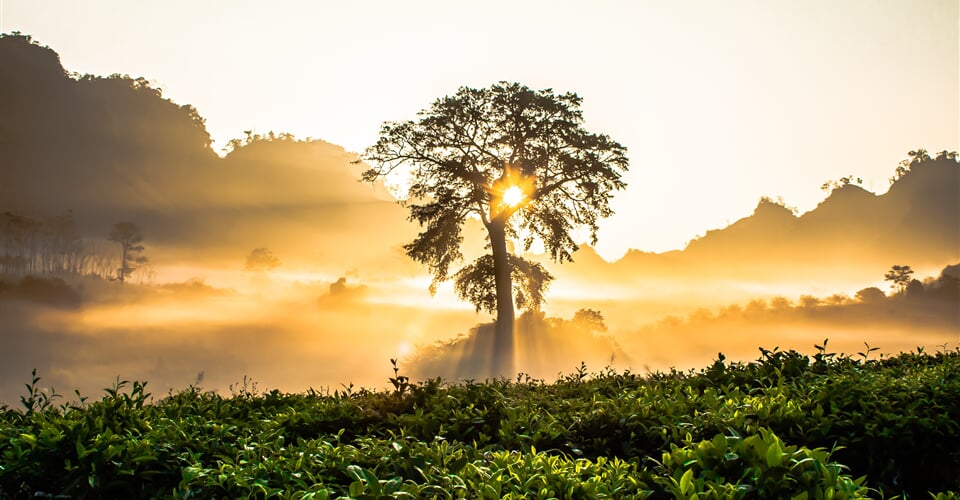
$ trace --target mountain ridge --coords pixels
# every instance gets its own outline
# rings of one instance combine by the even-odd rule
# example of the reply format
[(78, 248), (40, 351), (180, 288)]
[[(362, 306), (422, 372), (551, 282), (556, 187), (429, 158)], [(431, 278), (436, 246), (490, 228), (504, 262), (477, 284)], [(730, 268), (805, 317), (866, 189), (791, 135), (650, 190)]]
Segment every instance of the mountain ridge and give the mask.
[[(353, 164), (358, 155), (321, 140), (300, 140), (285, 134), (254, 135), (231, 141), (230, 150), (222, 159), (213, 150), (203, 119), (192, 106), (173, 103), (141, 78), (68, 75), (55, 52), (22, 35), (0, 36), (0, 61), (7, 70), (0, 75), (0, 103), (4, 110), (1, 145), (4, 159), (0, 176), (5, 209), (54, 215), (72, 209), (89, 220), (88, 232), (102, 231), (116, 220), (135, 219), (150, 227), (153, 240), (190, 247), (216, 243), (224, 247), (252, 245), (284, 237), (279, 233), (291, 230), (334, 233), (344, 246), (355, 242), (369, 248), (369, 227), (377, 227), (376, 240), (394, 252), (411, 237), (415, 228), (382, 184), (373, 188), (358, 181), (361, 168)], [(878, 196), (850, 182), (836, 186), (816, 208), (798, 216), (781, 202), (763, 197), (752, 214), (694, 239), (682, 250), (658, 253), (630, 249), (618, 261), (606, 262), (586, 245), (576, 254), (574, 264), (548, 266), (559, 276), (624, 282), (651, 276), (689, 278), (725, 276), (778, 279), (798, 272), (815, 278), (859, 266), (888, 266), (894, 263), (933, 267), (960, 260), (960, 164), (945, 152), (934, 158), (920, 155), (905, 164), (888, 191)], [(218, 227), (243, 223), (245, 230), (218, 231)], [(330, 240), (319, 233), (312, 241)]]
[(799, 215), (782, 203), (766, 197), (762, 198), (752, 214), (690, 241), (683, 249), (660, 253), (630, 249), (619, 259), (609, 262), (600, 258), (593, 249), (582, 248), (574, 257), (575, 262), (566, 266), (577, 267), (582, 254), (585, 259), (574, 272), (557, 265), (550, 269), (565, 279), (585, 274), (613, 281), (630, 281), (637, 276), (698, 278), (728, 276), (774, 281), (799, 271), (814, 280), (833, 274), (847, 274), (861, 281), (869, 276), (864, 272), (848, 273), (844, 269), (866, 266), (881, 270), (895, 263), (932, 268), (960, 260), (960, 166), (954, 153), (942, 152), (935, 157), (923, 156), (904, 163), (902, 173), (885, 193), (878, 195), (853, 184), (837, 186), (814, 209)]

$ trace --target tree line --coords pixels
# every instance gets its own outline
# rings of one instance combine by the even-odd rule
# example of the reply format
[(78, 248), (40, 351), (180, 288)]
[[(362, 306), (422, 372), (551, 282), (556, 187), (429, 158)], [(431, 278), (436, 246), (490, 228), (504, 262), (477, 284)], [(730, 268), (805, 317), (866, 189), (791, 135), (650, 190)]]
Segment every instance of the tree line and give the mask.
[(105, 238), (93, 238), (81, 236), (73, 212), (68, 210), (65, 214), (49, 217), (31, 217), (10, 211), (0, 212), (0, 279), (19, 279), (27, 276), (68, 279), (90, 276), (106, 280), (115, 280), (123, 283), (132, 278), (144, 279), (149, 275), (140, 227), (131, 222), (119, 222), (113, 225)]

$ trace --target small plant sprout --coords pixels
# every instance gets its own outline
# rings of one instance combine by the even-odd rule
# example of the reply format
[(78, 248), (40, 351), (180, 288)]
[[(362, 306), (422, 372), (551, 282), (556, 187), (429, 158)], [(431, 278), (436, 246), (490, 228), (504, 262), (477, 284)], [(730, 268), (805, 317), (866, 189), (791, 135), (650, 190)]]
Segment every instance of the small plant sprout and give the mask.
[(822, 344), (822, 345), (815, 344), (814, 346), (820, 354), (825, 354), (826, 352), (826, 347), (828, 343), (829, 338), (825, 338), (825, 339)]
[(877, 347), (872, 347), (866, 342), (864, 342), (865, 347), (865, 351), (857, 353), (862, 357), (863, 357), (863, 361), (865, 364), (868, 360), (869, 354), (874, 351), (879, 350), (879, 348)]
[(351, 381), (349, 384), (340, 384), (343, 389), (342, 391), (338, 390), (334, 393), (343, 398), (348, 398), (353, 396), (354, 392), (354, 385)]
[(53, 400), (60, 396), (52, 386), (48, 392), (43, 388), (37, 386), (42, 377), (36, 376), (36, 367), (31, 371), (31, 383), (25, 385), (28, 395), (20, 397), (20, 401), (25, 410), (28, 415), (33, 413), (45, 411), (52, 404)]
[(402, 397), (404, 393), (410, 388), (409, 377), (405, 376), (399, 374), (399, 370), (396, 358), (391, 358), (390, 361), (393, 367), (394, 377), (389, 378), (389, 382), (393, 385), (396, 397)]
[(244, 374), (242, 381), (230, 384), (229, 384), (228, 388), (230, 391), (232, 396), (236, 398), (249, 399), (258, 395), (258, 383), (250, 377)]

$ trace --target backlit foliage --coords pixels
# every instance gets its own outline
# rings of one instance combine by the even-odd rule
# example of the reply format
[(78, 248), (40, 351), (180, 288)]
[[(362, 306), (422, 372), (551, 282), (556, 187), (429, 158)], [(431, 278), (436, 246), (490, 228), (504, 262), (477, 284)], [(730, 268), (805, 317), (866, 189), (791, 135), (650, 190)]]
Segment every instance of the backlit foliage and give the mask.
[(82, 398), (67, 403), (41, 388), (35, 375), (22, 402), (23, 410), (0, 410), (0, 494), (5, 497), (216, 498), (423, 498), (719, 498), (859, 498), (901, 495), (925, 499), (928, 493), (960, 489), (960, 351), (918, 352), (885, 359), (869, 359), (869, 347), (855, 358), (828, 352), (825, 341), (814, 356), (764, 349), (754, 363), (728, 363), (721, 353), (712, 365), (700, 371), (638, 374), (607, 371), (590, 375), (585, 367), (552, 383), (536, 380), (470, 382), (448, 385), (437, 379), (410, 384), (394, 366), (393, 389), (381, 392), (349, 387), (330, 393), (283, 394), (278, 391), (223, 396), (194, 387), (155, 400), (142, 382), (117, 381), (97, 402)]
[[(493, 256), (488, 254), (469, 264), (453, 275), (454, 288), (458, 296), (476, 306), (477, 311), (484, 310), (493, 314), (497, 307), (494, 279)], [(512, 276), (513, 294), (517, 308), (527, 310), (538, 310), (543, 301), (544, 291), (553, 277), (542, 265), (511, 254), (509, 259)]]
[[(463, 225), (470, 217), (481, 221), (489, 231), (494, 250), (505, 235), (522, 243), (527, 251), (538, 239), (554, 261), (570, 261), (577, 247), (572, 231), (583, 227), (595, 244), (599, 219), (611, 215), (610, 201), (614, 192), (626, 187), (620, 176), (627, 170), (626, 148), (605, 135), (587, 132), (582, 126), (581, 98), (574, 93), (555, 94), (549, 89), (536, 91), (516, 83), (503, 82), (484, 89), (461, 87), (455, 95), (441, 98), (419, 113), (417, 120), (383, 124), (378, 142), (366, 150), (363, 159), (375, 165), (363, 173), (363, 179), (372, 182), (404, 171), (410, 179), (402, 203), (410, 209), (410, 218), (424, 228), (414, 241), (404, 247), (410, 257), (431, 268), (435, 285), (452, 277), (453, 267), (462, 260)], [(473, 290), (494, 284), (493, 276), (485, 277), (480, 273), (494, 270), (484, 257), (456, 274), (460, 280), (479, 278), (470, 285), (457, 288)], [(481, 309), (488, 309), (489, 294), (471, 292), (460, 295)], [(533, 305), (539, 304), (539, 291), (516, 300)], [(521, 265), (506, 274), (514, 276), (541, 268)], [(523, 278), (546, 286), (550, 276), (542, 274)], [(504, 199), (516, 187), (524, 196)], [(523, 264), (523, 259), (512, 259), (512, 264)]]

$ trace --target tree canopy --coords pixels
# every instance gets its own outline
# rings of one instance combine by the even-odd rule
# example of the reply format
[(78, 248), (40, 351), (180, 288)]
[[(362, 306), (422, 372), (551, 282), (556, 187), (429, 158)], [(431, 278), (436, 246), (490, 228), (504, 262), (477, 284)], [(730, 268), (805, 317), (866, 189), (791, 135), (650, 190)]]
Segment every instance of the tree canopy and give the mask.
[(911, 277), (914, 272), (909, 265), (893, 265), (889, 271), (884, 276), (885, 281), (892, 281), (891, 287), (896, 288), (901, 294), (905, 292), (912, 278)]
[[(453, 278), (459, 295), (481, 309), (497, 312), (498, 337), (512, 337), (514, 301), (520, 307), (537, 309), (551, 277), (542, 266), (507, 251), (508, 239), (527, 251), (539, 240), (550, 259), (558, 262), (571, 261), (578, 246), (574, 236), (578, 230), (586, 230), (592, 244), (596, 242), (599, 219), (613, 214), (609, 204), (614, 192), (626, 187), (621, 177), (628, 167), (626, 148), (606, 135), (589, 132), (582, 127), (581, 98), (574, 93), (555, 94), (552, 89), (534, 90), (518, 83), (503, 82), (481, 89), (462, 87), (454, 95), (437, 99), (414, 120), (384, 123), (378, 142), (366, 150), (363, 159), (375, 165), (363, 173), (363, 179), (371, 182), (398, 174), (408, 184), (400, 202), (410, 210), (410, 220), (418, 222), (423, 229), (405, 248), (408, 255), (433, 271), (432, 291), (438, 283)], [(462, 261), (463, 225), (470, 218), (479, 220), (488, 231), (488, 253), (457, 272), (451, 269)]]
[(140, 265), (147, 263), (148, 258), (140, 254), (144, 251), (143, 240), (140, 229), (136, 224), (128, 221), (115, 223), (109, 235), (109, 240), (119, 243), (121, 247), (120, 267), (116, 271), (116, 278), (122, 285), (126, 280)]
[(280, 266), (281, 262), (269, 248), (263, 247), (254, 248), (246, 258), (244, 268), (246, 271), (259, 272), (269, 272)]

